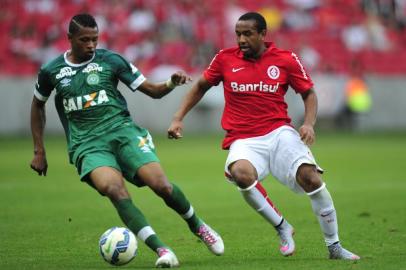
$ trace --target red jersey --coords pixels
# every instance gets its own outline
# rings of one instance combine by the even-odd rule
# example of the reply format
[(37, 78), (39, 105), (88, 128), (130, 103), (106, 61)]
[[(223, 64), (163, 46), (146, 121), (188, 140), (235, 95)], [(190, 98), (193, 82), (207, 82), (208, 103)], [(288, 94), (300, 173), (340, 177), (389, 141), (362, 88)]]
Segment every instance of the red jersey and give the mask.
[(291, 120), (287, 111), (287, 107), (284, 97), (290, 85), (298, 93), (303, 93), (311, 89), (313, 83), (297, 56), (291, 52), (277, 48), (271, 43), (266, 43), (267, 48), (259, 59), (244, 59), (243, 54), (238, 47), (221, 50), (213, 59), (208, 68), (202, 74), (211, 85), (218, 85), (222, 80), (224, 89), (225, 105), (221, 122), (222, 128), (227, 132), (223, 142), (223, 149), (228, 149), (232, 142), (239, 139), (264, 135), (283, 125), (290, 125)]

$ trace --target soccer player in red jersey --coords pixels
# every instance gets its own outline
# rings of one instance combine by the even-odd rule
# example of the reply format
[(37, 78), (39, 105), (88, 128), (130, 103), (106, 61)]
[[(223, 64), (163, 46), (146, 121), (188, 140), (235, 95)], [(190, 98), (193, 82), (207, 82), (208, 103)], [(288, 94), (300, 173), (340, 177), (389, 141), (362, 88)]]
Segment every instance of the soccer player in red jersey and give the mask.
[[(321, 178), (322, 169), (318, 166), (308, 146), (314, 142), (315, 138), (314, 126), (316, 121), (317, 107), (317, 97), (313, 87), (313, 83), (296, 54), (276, 47), (273, 43), (265, 42), (266, 30), (266, 22), (261, 14), (250, 12), (241, 16), (236, 24), (235, 30), (238, 47), (221, 50), (214, 58), (199, 80), (193, 85), (175, 114), (168, 130), (168, 137), (177, 139), (182, 137), (183, 124), (182, 120), (212, 86), (223, 82), (225, 106), (221, 122), (226, 133), (222, 148), (230, 150), (225, 165), (225, 172), (228, 179), (236, 184), (246, 202), (270, 223), (274, 226), (280, 238), (280, 252), (285, 256), (291, 256), (295, 250), (295, 244), (293, 239), (294, 229), (273, 205), (260, 181), (271, 174), (279, 181), (294, 191), (307, 194), (311, 201), (312, 208), (319, 221), (331, 259), (359, 260), (360, 257), (343, 248), (339, 240), (336, 211), (330, 194)], [(287, 106), (284, 97), (290, 85), (302, 97), (305, 109), (304, 122), (297, 132), (292, 126), (287, 111)]]

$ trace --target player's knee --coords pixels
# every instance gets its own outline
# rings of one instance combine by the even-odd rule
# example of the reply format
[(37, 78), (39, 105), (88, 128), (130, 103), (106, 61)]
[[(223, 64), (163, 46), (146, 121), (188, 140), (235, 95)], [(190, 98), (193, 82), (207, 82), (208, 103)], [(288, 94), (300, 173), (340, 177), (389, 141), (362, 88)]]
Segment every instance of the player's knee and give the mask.
[(165, 184), (167, 185), (164, 185), (160, 187), (159, 188), (157, 192), (159, 196), (163, 198), (167, 198), (171, 196), (173, 189), (173, 187), (169, 184)]
[(159, 196), (162, 198), (168, 198), (171, 196), (173, 189), (172, 185), (169, 183), (165, 176), (163, 176), (156, 180), (152, 186), (150, 186), (153, 191)]
[(109, 198), (114, 201), (116, 201), (124, 199), (129, 198), (129, 194), (125, 187), (122, 183), (112, 183), (107, 185), (102, 188), (101, 192)]
[(323, 183), (321, 179), (320, 175), (317, 170), (316, 166), (309, 164), (302, 164), (299, 168), (297, 172), (296, 179), (299, 184), (305, 191), (306, 192), (311, 192), (321, 187)]
[(237, 166), (234, 166), (231, 171), (231, 174), (232, 178), (240, 188), (244, 188), (248, 187), (254, 183), (256, 179), (256, 177), (254, 173), (249, 170), (248, 170), (245, 168)]

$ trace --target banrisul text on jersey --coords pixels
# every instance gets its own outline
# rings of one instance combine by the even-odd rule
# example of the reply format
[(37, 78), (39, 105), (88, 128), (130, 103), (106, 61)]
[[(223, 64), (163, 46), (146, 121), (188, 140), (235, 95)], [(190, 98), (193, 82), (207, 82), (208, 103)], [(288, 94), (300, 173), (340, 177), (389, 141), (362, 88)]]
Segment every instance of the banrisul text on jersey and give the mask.
[(279, 83), (273, 84), (275, 85), (269, 84), (267, 84), (262, 81), (258, 82), (260, 83), (252, 84), (240, 84), (237, 82), (231, 82), (230, 85), (231, 89), (235, 92), (258, 91), (261, 92), (272, 92), (272, 93), (276, 92), (279, 87)]

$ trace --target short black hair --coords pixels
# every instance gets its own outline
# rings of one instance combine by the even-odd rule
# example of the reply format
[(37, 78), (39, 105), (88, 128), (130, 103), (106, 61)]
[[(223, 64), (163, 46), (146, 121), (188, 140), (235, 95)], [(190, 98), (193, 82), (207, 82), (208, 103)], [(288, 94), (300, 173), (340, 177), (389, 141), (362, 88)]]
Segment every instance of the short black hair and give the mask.
[(84, 13), (82, 14), (78, 14), (72, 17), (72, 19), (70, 20), (68, 32), (70, 34), (74, 34), (78, 32), (79, 32), (80, 28), (83, 27), (97, 28), (98, 27), (95, 19), (92, 15)]
[(241, 21), (254, 20), (256, 23), (256, 28), (258, 33), (262, 32), (262, 31), (267, 29), (267, 26), (265, 18), (260, 14), (256, 12), (249, 12), (244, 14), (237, 20)]

